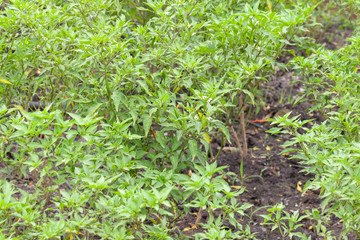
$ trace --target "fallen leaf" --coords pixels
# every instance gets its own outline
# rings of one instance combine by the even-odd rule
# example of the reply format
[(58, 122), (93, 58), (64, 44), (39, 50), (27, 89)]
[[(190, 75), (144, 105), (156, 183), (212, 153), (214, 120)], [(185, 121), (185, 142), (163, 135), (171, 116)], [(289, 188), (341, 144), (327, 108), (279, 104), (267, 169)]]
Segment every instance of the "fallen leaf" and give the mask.
[(269, 119), (273, 116), (274, 112), (272, 112), (268, 114), (262, 119)]
[(271, 147), (270, 146), (266, 146), (266, 150), (269, 151), (271, 150)]
[(238, 189), (242, 189), (244, 187), (240, 186), (231, 186), (231, 188)]
[(197, 229), (199, 227), (196, 225), (190, 224), (193, 225), (192, 228), (193, 229)]
[(246, 130), (246, 134), (252, 135), (256, 135), (258, 132), (258, 130), (254, 128), (252, 129), (248, 129)]
[(239, 148), (233, 147), (224, 147), (223, 149), (224, 151), (237, 152), (239, 151)]
[(302, 193), (303, 191), (301, 187), (302, 183), (300, 180), (297, 184), (296, 190), (297, 190)]

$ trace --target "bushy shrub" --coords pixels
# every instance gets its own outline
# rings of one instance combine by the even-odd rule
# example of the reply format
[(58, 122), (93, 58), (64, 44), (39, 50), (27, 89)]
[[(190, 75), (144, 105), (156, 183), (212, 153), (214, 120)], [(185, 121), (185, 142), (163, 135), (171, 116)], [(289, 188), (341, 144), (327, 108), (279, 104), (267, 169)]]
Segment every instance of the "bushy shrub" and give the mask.
[(212, 239), (212, 212), (220, 209), (224, 213), (217, 223), (229, 222), (235, 230), (224, 232), (227, 237), (242, 236), (242, 226), (236, 221), (235, 213), (242, 215), (251, 205), (238, 202), (237, 197), (243, 190), (233, 192), (222, 176), (222, 167), (217, 167), (216, 160), (218, 154), (213, 153), (209, 143), (219, 134), (223, 145), (230, 139), (228, 129), (231, 120), (247, 103), (257, 104), (261, 98), (259, 87), (276, 65), (283, 66), (275, 61), (284, 48), (301, 28), (315, 6), (316, 1), (298, 2), (288, 6), (284, 0), (273, 6), (269, 0), (266, 4), (256, 1), (165, 1), (140, 1), (76, 0), (68, 1), (42, 0), (32, 1), (15, 0), (3, 2), (0, 17), (0, 68), (2, 101), (0, 134), (1, 156), (5, 164), (1, 171), (10, 176), (27, 181), (32, 191), (19, 190), (10, 182), (3, 180), (0, 197), (2, 222), (1, 229), (3, 236), (30, 239), (78, 238), (99, 236), (108, 239), (152, 238), (168, 239), (173, 238), (176, 221), (194, 208), (202, 208), (210, 214), (208, 237)]

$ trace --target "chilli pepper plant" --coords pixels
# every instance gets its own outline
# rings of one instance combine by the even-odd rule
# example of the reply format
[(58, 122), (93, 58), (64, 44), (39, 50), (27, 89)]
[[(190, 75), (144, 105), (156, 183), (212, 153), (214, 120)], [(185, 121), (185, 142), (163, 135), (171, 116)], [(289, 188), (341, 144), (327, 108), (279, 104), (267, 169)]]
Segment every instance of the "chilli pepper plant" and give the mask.
[[(320, 123), (310, 124), (311, 120), (302, 121), (299, 117), (289, 118), (289, 114), (281, 118), (274, 119), (273, 123), (279, 124), (280, 128), (274, 128), (269, 132), (286, 132), (293, 135), (292, 140), (284, 145), (288, 147), (296, 145), (301, 148), (285, 150), (299, 153), (292, 158), (301, 159), (305, 167), (304, 171), (314, 176), (306, 185), (305, 190), (319, 190), (322, 198), (322, 210), (328, 217), (335, 216), (343, 223), (343, 230), (341, 236), (346, 239), (347, 234), (352, 232), (360, 239), (360, 172), (359, 157), (360, 137), (359, 126), (360, 108), (359, 104), (360, 98), (359, 72), (360, 60), (359, 50), (360, 42), (360, 34), (356, 28), (353, 36), (347, 39), (348, 44), (343, 47), (333, 51), (321, 47), (312, 50), (311, 56), (305, 57), (296, 57), (289, 64), (292, 68), (297, 69), (298, 73), (302, 75), (302, 81), (305, 90), (301, 95), (300, 101), (304, 99), (309, 99), (314, 103), (310, 111), (319, 111), (325, 120)], [(351, 7), (358, 11), (360, 7), (359, 3), (351, 2)], [(299, 134), (300, 128), (305, 133)]]
[[(234, 191), (222, 177), (224, 167), (218, 167), (216, 162), (220, 152), (214, 152), (210, 146), (212, 138), (220, 138), (223, 146), (230, 140), (229, 131), (236, 117), (242, 116), (246, 105), (251, 104), (258, 106), (261, 102), (259, 87), (277, 66), (284, 68), (283, 64), (275, 62), (277, 58), (302, 29), (302, 25), (316, 6), (317, 1), (297, 1), (291, 5), (285, 0), (274, 1), (166, 0), (159, 1), (59, 0), (1, 0), (0, 25), (0, 147), (1, 168), (0, 207), (0, 234), (1, 238), (26, 239), (92, 239), (100, 237), (106, 239), (168, 239), (180, 237), (182, 233), (176, 230), (178, 221), (195, 209), (199, 214), (193, 225), (194, 229), (198, 226), (202, 210), (209, 213), (208, 221), (203, 226), (204, 232), (196, 236), (203, 239), (238, 238), (253, 236), (248, 227), (242, 226), (237, 221), (251, 205), (241, 202), (238, 197), (245, 189)], [(349, 126), (343, 126), (344, 138), (352, 138), (355, 131), (352, 114), (348, 116)], [(219, 210), (224, 213), (218, 217), (213, 213)], [(340, 137), (341, 128), (336, 131)]]

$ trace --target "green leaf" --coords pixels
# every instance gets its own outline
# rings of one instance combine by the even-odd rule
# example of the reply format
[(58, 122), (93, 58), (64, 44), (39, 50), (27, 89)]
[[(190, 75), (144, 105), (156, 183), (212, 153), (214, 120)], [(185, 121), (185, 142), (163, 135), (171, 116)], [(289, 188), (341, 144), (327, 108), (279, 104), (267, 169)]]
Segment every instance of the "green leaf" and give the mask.
[(160, 144), (164, 149), (166, 145), (166, 141), (163, 133), (159, 131), (156, 131), (156, 139), (159, 144), (160, 142)]
[(4, 104), (0, 106), (0, 116), (6, 112), (7, 112), (8, 109), (7, 108), (5, 104)]
[(88, 110), (86, 115), (89, 116), (93, 116), (102, 104), (103, 103), (99, 103), (92, 105)]
[(74, 113), (68, 112), (69, 115), (74, 119), (77, 124), (82, 125), (86, 122), (84, 122), (84, 118), (83, 118), (79, 115)]
[(192, 156), (192, 160), (194, 160), (194, 159), (197, 155), (197, 147), (198, 149), (197, 141), (196, 141), (192, 139), (190, 140), (189, 141), (189, 148)]
[(202, 126), (201, 122), (197, 121), (195, 123), (195, 128), (198, 134), (200, 134), (201, 128), (201, 124)]
[(245, 89), (243, 89), (243, 92), (251, 98), (252, 102), (252, 104), (255, 104), (254, 97), (253, 93), (252, 93), (249, 91)]
[(111, 98), (112, 98), (114, 103), (115, 109), (117, 111), (119, 110), (119, 106), (121, 101), (121, 92), (117, 90), (113, 92)]
[(222, 124), (217, 124), (217, 126), (222, 132), (225, 136), (228, 142), (231, 143), (229, 132), (227, 128)]
[(139, 84), (145, 91), (148, 95), (151, 95), (149, 91), (148, 87), (145, 81), (139, 80), (137, 81)]
[(175, 151), (175, 150), (179, 149), (180, 145), (181, 147), (182, 141), (179, 141), (175, 135), (172, 139), (171, 144), (171, 151)]
[(20, 105), (14, 105), (14, 107), (18, 109), (20, 112), (20, 113), (24, 114), (25, 112), (24, 108)]
[(147, 136), (152, 124), (152, 118), (151, 114), (144, 114), (143, 117), (143, 127), (145, 132), (145, 136)]

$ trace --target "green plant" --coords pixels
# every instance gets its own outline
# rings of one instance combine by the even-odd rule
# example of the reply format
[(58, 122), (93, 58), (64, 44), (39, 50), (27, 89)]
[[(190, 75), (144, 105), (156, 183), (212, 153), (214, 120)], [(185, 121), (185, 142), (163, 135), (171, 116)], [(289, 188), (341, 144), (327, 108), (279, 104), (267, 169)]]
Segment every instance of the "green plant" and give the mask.
[(327, 239), (334, 239), (332, 231), (328, 231), (326, 227), (326, 226), (329, 222), (329, 216), (328, 216), (326, 211), (324, 212), (319, 211), (321, 210), (316, 209), (312, 209), (312, 211), (305, 210), (305, 214), (307, 215), (309, 220), (312, 222), (312, 226), (311, 226), (314, 232), (316, 232), (318, 236), (321, 236)]
[(267, 214), (269, 215), (261, 215), (264, 219), (263, 225), (270, 226), (271, 226), (271, 231), (278, 229), (282, 238), (282, 239), (286, 239), (288, 236), (291, 240), (294, 237), (304, 237), (304, 234), (303, 234), (299, 232), (293, 232), (297, 229), (302, 226), (304, 225), (299, 223), (308, 216), (305, 215), (301, 216), (300, 215), (298, 210), (292, 213), (292, 214), (286, 211), (284, 211), (285, 206), (281, 203), (277, 204), (270, 209), (266, 210), (271, 213)]
[[(275, 61), (316, 7), (316, 1), (299, 1), (293, 6), (282, 0), (271, 6), (258, 1), (167, 1), (137, 1), (79, 0), (63, 1), (47, 0), (33, 1), (14, 0), (2, 2), (0, 21), (0, 92), (3, 97), (0, 101), (0, 156), (4, 163), (1, 172), (8, 175), (10, 182), (19, 179), (30, 188), (29, 193), (9, 187), (3, 188), (4, 194), (19, 195), (18, 199), (4, 196), (4, 222), (0, 229), (7, 237), (19, 237), (23, 239), (80, 238), (92, 239), (96, 238), (117, 239), (168, 238), (177, 231), (176, 221), (190, 212), (189, 208), (194, 206), (211, 214), (217, 209), (223, 211), (223, 216), (215, 221), (228, 222), (234, 226), (234, 232), (226, 230), (226, 235), (237, 234), (251, 236), (250, 231), (237, 223), (235, 213), (241, 217), (250, 205), (239, 202), (236, 197), (244, 190), (233, 192), (222, 178), (223, 167), (217, 167), (216, 161), (230, 136), (228, 129), (234, 117), (243, 116), (246, 104), (259, 104), (260, 94), (259, 87), (267, 78), (274, 66), (282, 64)], [(221, 149), (212, 153), (211, 142), (214, 137), (220, 138)], [(207, 226), (212, 231), (211, 220)], [(192, 171), (191, 177), (184, 173)]]
[[(316, 176), (307, 183), (304, 189), (315, 190), (320, 189), (320, 195), (323, 199), (322, 210), (328, 216), (333, 215), (337, 217), (343, 222), (344, 228), (341, 237), (345, 238), (348, 233), (352, 232), (360, 236), (359, 228), (357, 224), (360, 215), (358, 189), (360, 183), (358, 151), (359, 141), (359, 128), (358, 124), (359, 114), (359, 97), (358, 72), (359, 60), (358, 55), (359, 35), (357, 34), (347, 40), (352, 43), (333, 52), (322, 48), (315, 50), (309, 58), (297, 57), (290, 64), (302, 74), (305, 91), (302, 97), (311, 99), (314, 104), (310, 111), (320, 111), (325, 120), (317, 124), (309, 125), (309, 120), (303, 121), (296, 116), (288, 120), (288, 115), (282, 118), (275, 119), (273, 123), (278, 124), (281, 128), (273, 128), (270, 133), (281, 132), (292, 133), (293, 139), (284, 145), (289, 147), (299, 143), (300, 149), (295, 148), (286, 150), (288, 152), (299, 152), (293, 158), (301, 159), (306, 168), (303, 170)], [(302, 130), (306, 133), (300, 134), (298, 130)]]
[(248, 225), (244, 230), (237, 231), (239, 232), (234, 232), (230, 230), (225, 226), (223, 226), (223, 222), (220, 216), (215, 221), (213, 216), (211, 215), (207, 223), (202, 225), (206, 230), (207, 228), (206, 232), (202, 233), (195, 234), (195, 239), (219, 239), (217, 240), (224, 239), (256, 239), (255, 234), (250, 232), (250, 229)]

